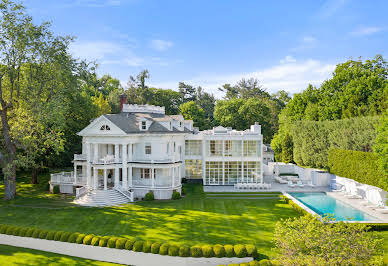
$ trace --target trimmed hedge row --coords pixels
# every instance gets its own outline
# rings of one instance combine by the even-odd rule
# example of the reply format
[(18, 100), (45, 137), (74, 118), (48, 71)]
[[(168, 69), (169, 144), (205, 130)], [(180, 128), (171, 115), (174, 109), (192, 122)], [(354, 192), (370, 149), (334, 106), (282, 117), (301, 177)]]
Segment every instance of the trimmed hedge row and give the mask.
[(328, 165), (330, 172), (339, 176), (350, 178), (362, 183), (371, 185), (379, 187), (383, 189), (388, 190), (388, 179), (385, 173), (379, 168), (377, 155), (375, 153), (358, 151), (335, 149), (330, 149), (328, 153)]
[(308, 212), (295, 203), (290, 199), (287, 197), (283, 195), (281, 197), (283, 201), (284, 201), (288, 204), (297, 212), (301, 215), (305, 215), (309, 213)]
[(248, 262), (237, 264), (219, 265), (220, 266), (277, 266), (281, 265), (279, 261), (274, 260), (263, 259), (259, 261), (255, 260)]
[(44, 239), (65, 242), (96, 246), (113, 248), (131, 250), (138, 252), (150, 253), (164, 255), (186, 257), (242, 257), (252, 257), (256, 258), (258, 255), (257, 248), (253, 245), (244, 245), (240, 244), (234, 245), (202, 245), (204, 246), (197, 245), (193, 246), (181, 245), (180, 246), (167, 243), (154, 242), (150, 241), (145, 241), (134, 238), (124, 238), (104, 236), (97, 236), (93, 234), (84, 234), (59, 231), (55, 232), (33, 228), (28, 228), (16, 226), (0, 225), (0, 233), (3, 234)]

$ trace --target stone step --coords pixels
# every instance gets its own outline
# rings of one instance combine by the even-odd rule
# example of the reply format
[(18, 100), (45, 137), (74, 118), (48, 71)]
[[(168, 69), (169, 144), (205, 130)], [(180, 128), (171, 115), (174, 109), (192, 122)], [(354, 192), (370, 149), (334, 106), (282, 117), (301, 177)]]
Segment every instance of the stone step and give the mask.
[(97, 207), (110, 206), (116, 206), (122, 204), (128, 203), (128, 198), (123, 195), (119, 192), (115, 190), (111, 189), (113, 190), (93, 190), (89, 192), (85, 195), (73, 201), (73, 203), (83, 206)]

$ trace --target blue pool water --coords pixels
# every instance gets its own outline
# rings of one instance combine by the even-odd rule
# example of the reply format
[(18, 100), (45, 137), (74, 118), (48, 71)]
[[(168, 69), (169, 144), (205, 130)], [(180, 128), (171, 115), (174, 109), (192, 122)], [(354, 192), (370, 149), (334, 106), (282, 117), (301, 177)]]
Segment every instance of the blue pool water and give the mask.
[(301, 202), (315, 212), (320, 215), (330, 214), (334, 214), (334, 218), (338, 221), (344, 221), (348, 220), (355, 221), (372, 221), (377, 219), (367, 214), (344, 203), (330, 196), (323, 192), (304, 193), (300, 193), (294, 192), (289, 194)]

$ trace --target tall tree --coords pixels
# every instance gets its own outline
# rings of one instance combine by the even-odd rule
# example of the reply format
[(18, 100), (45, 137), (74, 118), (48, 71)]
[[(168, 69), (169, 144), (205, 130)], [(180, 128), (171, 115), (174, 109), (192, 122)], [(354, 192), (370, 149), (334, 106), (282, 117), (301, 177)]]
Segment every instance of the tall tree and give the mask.
[(180, 109), (179, 107), (180, 112), (186, 120), (193, 120), (194, 124), (194, 126), (200, 128), (198, 129), (202, 130), (206, 129), (206, 123), (205, 114), (202, 108), (197, 105), (194, 101), (190, 101), (180, 105)]

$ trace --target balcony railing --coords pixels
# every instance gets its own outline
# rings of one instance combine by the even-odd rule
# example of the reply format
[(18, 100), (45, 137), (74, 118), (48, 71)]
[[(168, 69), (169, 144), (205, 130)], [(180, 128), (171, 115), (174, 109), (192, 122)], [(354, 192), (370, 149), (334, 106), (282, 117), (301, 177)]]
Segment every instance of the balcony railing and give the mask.
[(178, 156), (164, 156), (166, 157), (154, 158), (135, 157), (132, 158), (132, 162), (147, 163), (169, 163), (174, 162), (178, 160), (179, 160)]
[(51, 174), (51, 180), (50, 178), (51, 183), (58, 184), (67, 184), (84, 185), (86, 184), (86, 180), (84, 176), (82, 174), (78, 173), (77, 172), (77, 176), (76, 181), (74, 177), (74, 172), (59, 172), (61, 173), (57, 173)]
[(87, 156), (85, 155), (87, 154), (74, 154), (74, 160), (77, 161), (86, 161)]
[(165, 176), (167, 177), (161, 176), (163, 177), (158, 176), (154, 181), (154, 185), (153, 187), (152, 179), (138, 179), (136, 178), (132, 180), (133, 187), (134, 186), (148, 187), (150, 188), (154, 187), (155, 188), (169, 188), (179, 186), (181, 183), (178, 177), (176, 177), (174, 182), (173, 184), (172, 177), (170, 176)]

